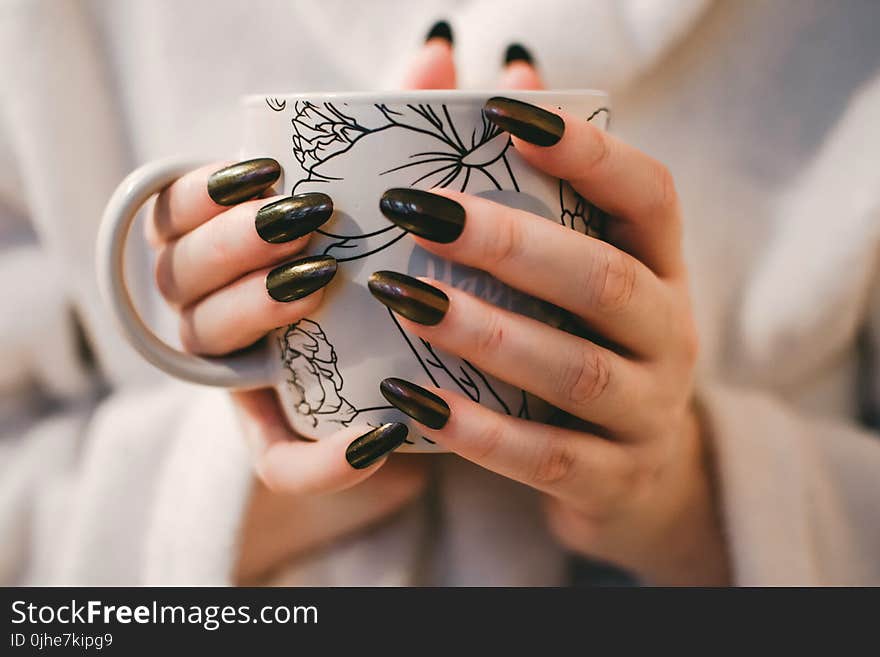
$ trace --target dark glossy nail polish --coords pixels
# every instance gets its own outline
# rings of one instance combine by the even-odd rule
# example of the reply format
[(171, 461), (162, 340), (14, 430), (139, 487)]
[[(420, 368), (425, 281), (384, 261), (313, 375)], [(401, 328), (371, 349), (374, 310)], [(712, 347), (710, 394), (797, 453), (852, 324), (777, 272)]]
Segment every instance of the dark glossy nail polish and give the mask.
[(262, 207), (256, 214), (255, 223), (256, 231), (264, 241), (272, 243), (288, 242), (310, 233), (325, 223), (333, 213), (333, 204), (330, 197), (322, 193), (306, 193), (283, 199)]
[(534, 61), (530, 51), (522, 45), (518, 43), (514, 43), (509, 45), (505, 52), (504, 61), (505, 66), (515, 62), (524, 62), (531, 65)]
[(483, 109), (483, 114), (497, 126), (513, 135), (530, 143), (540, 146), (551, 146), (555, 144), (562, 138), (565, 126), (562, 118), (555, 114), (536, 106), (509, 98), (495, 97), (488, 100)]
[(450, 414), (450, 408), (443, 399), (435, 394), (415, 384), (399, 378), (385, 378), (380, 385), (380, 391), (386, 400), (408, 416), (432, 429), (441, 429), (448, 421)]
[(237, 163), (221, 169), (210, 176), (207, 183), (208, 194), (215, 203), (226, 206), (230, 206), (255, 197), (267, 189), (279, 179), (281, 172), (280, 164), (272, 158), (260, 158)]
[(449, 302), (447, 295), (437, 288), (410, 276), (390, 271), (378, 271), (371, 275), (368, 282), (368, 287), (373, 296), (386, 306), (409, 320), (425, 325), (435, 325), (441, 321), (448, 310)]
[(277, 301), (284, 302), (290, 302), (304, 297), (327, 285), (337, 272), (337, 262), (335, 258), (323, 255), (304, 257), (284, 264), (272, 270), (266, 278), (266, 287), (270, 296)]
[(398, 447), (404, 442), (408, 434), (408, 430), (405, 424), (399, 423), (389, 423), (376, 428), (354, 440), (346, 450), (346, 458), (350, 465), (358, 470), (368, 467), (379, 459)]
[(393, 188), (385, 192), (380, 201), (380, 211), (392, 222), (416, 235), (438, 243), (450, 243), (457, 239), (464, 229), (465, 211), (461, 204), (447, 197), (417, 189), (403, 188)]
[(434, 38), (438, 38), (446, 40), (451, 46), (453, 43), (453, 36), (450, 24), (446, 20), (442, 20), (435, 23), (429, 31), (425, 39), (426, 42)]

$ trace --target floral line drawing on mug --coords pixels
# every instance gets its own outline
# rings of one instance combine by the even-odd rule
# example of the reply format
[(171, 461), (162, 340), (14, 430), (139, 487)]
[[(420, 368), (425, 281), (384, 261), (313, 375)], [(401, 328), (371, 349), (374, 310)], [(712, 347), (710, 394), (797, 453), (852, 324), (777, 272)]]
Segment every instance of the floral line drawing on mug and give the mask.
[(338, 360), (335, 349), (329, 342), (321, 326), (312, 320), (304, 319), (288, 326), (283, 335), (279, 339), (283, 362), (289, 373), (287, 383), (299, 392), (301, 399), (296, 411), (301, 415), (311, 417), (313, 427), (318, 425), (318, 415), (324, 415), (343, 426), (348, 426), (358, 413), (354, 406), (341, 395), (344, 381), (337, 365)]
[[(485, 374), (465, 359), (458, 359), (461, 363), (458, 368), (459, 375), (453, 372), (428, 341), (419, 337), (419, 343), (426, 353), (421, 355), (407, 333), (400, 325), (390, 308), (388, 312), (393, 322), (415, 357), (433, 384), (438, 387), (443, 387), (437, 377), (444, 374), (457, 385), (460, 390), (473, 401), (479, 403), (483, 402), (483, 396), (481, 390), (481, 384), (489, 394), (506, 414), (511, 415), (510, 407), (494, 389)], [(521, 404), (516, 416), (527, 419), (530, 417), (528, 407), (527, 396), (524, 391), (520, 391), (521, 397)], [(474, 373), (478, 378), (479, 382), (475, 381), (468, 370)]]
[[(394, 410), (394, 406), (386, 405), (358, 408), (341, 395), (345, 380), (338, 368), (338, 359), (335, 348), (329, 341), (319, 323), (309, 319), (303, 319), (287, 327), (283, 335), (278, 338), (284, 365), (288, 371), (287, 384), (299, 393), (300, 401), (296, 408), (298, 415), (310, 418), (313, 427), (317, 427), (321, 415), (328, 422), (338, 423), (341, 427), (350, 426), (354, 420), (372, 411)], [(374, 422), (366, 421), (369, 426), (379, 426), (381, 421)], [(436, 443), (422, 435), (423, 440), (431, 444)], [(415, 444), (407, 438), (406, 443)]]
[[(409, 104), (392, 107), (382, 102), (359, 107), (357, 113), (343, 101), (344, 110), (335, 102), (294, 101), (291, 120), (294, 157), (302, 169), (302, 177), (294, 178), (290, 193), (320, 189), (333, 196), (333, 185), (345, 183), (344, 167), (352, 165), (343, 161), (367, 140), (402, 130), (412, 135), (413, 146), (405, 161), (382, 162), (370, 157), (357, 170), (380, 177), (396, 174), (395, 185), (434, 187), (455, 187), (463, 192), (476, 183), (479, 192), (488, 185), (497, 190), (521, 191), (507, 156), (512, 144), (511, 138), (486, 119), (482, 112), (464, 141), (446, 105)], [(279, 340), (284, 366), (288, 370), (287, 384), (301, 401), (295, 409), (316, 428), (321, 421), (348, 427), (356, 418), (370, 425), (369, 413), (393, 410), (389, 405), (357, 405), (343, 395), (344, 380), (337, 366), (337, 351), (324, 330), (316, 321), (305, 319), (289, 326)], [(469, 361), (437, 352), (430, 343), (422, 339), (414, 343), (389, 309), (388, 315), (427, 377), (436, 387), (457, 389), (473, 401), (490, 405), (503, 413), (528, 419), (531, 415), (527, 393), (520, 391), (514, 408), (494, 389), (489, 378)], [(389, 247), (405, 237), (407, 232), (394, 224), (371, 230), (352, 232), (318, 229), (318, 233), (330, 242), (321, 251), (336, 258), (339, 263), (365, 259)], [(575, 192), (566, 181), (558, 181), (559, 224), (576, 231), (601, 238), (607, 216)], [(450, 268), (428, 261), (426, 274), (436, 278), (458, 277), (455, 285), (486, 297), (504, 295), (506, 301), (519, 294), (500, 284), (493, 285), (482, 272), (458, 266)], [(275, 113), (285, 110), (286, 104), (267, 98), (266, 103)], [(587, 121), (609, 111), (603, 107), (591, 113)], [(412, 173), (407, 181), (399, 177), (404, 173)]]
[[(439, 113), (432, 106), (408, 104), (394, 110), (386, 104), (371, 104), (372, 115), (356, 118), (340, 110), (336, 104), (327, 102), (320, 106), (310, 101), (297, 101), (294, 106), (293, 129), (293, 152), (306, 175), (292, 185), (293, 194), (309, 183), (319, 185), (342, 181), (344, 177), (333, 171), (334, 161), (356, 147), (361, 140), (396, 129), (428, 137), (434, 150), (420, 150), (409, 155), (410, 162), (395, 162), (392, 166), (376, 171), (376, 175), (383, 176), (406, 170), (414, 171), (414, 178), (403, 183), (408, 186), (450, 187), (462, 176), (459, 191), (466, 191), (471, 181), (472, 172), (479, 172), (497, 189), (520, 189), (507, 158), (507, 151), (511, 145), (510, 138), (482, 115), (479, 133), (475, 127), (470, 134), (470, 147), (460, 137), (446, 105), (440, 105)], [(397, 226), (390, 225), (376, 231), (356, 234), (341, 234), (319, 229), (320, 235), (337, 240), (326, 247), (323, 254), (335, 256), (339, 263), (359, 259), (381, 251), (405, 236), (405, 231)]]
[(266, 102), (270, 109), (277, 112), (281, 112), (286, 108), (287, 102), (286, 100), (279, 100), (276, 98), (265, 98)]
[[(418, 438), (420, 432), (398, 409), (389, 407), (377, 384), (390, 376), (461, 393), (491, 409), (542, 421), (553, 412), (539, 399), (525, 396), (521, 389), (478, 369), (477, 359), (464, 360), (403, 331), (372, 294), (369, 282), (373, 271), (389, 271), (438, 281), (495, 306), (573, 333), (587, 330), (559, 307), (517, 291), (476, 266), (468, 267), (424, 249), (382, 211), (379, 201), (390, 188), (413, 186), (425, 190), (442, 183), (451, 192), (463, 188), (468, 194), (560, 224), (564, 229), (600, 237), (606, 218), (564, 182), (526, 164), (515, 148), (519, 142), (485, 123), (485, 100), (501, 93), (494, 91), (429, 90), (425, 91), (249, 95), (241, 99), (243, 124), (240, 158), (273, 158), (281, 167), (281, 193), (325, 192), (333, 199), (334, 211), (322, 230), (313, 234), (303, 253), (308, 257), (329, 252), (342, 263), (323, 303), (305, 318), (292, 312), (292, 318), (249, 348), (211, 358), (188, 352), (162, 339), (142, 317), (125, 277), (127, 244), (139, 211), (149, 199), (204, 163), (200, 158), (182, 155), (151, 161), (135, 169), (116, 187), (104, 210), (95, 250), (101, 294), (125, 338), (143, 358), (167, 374), (192, 383), (239, 390), (273, 388), (288, 425), (306, 440), (322, 440), (346, 425), (407, 422), (411, 440), (403, 452), (443, 452), (443, 447)], [(604, 91), (504, 91), (501, 95), (565, 110), (606, 127), (608, 96)]]

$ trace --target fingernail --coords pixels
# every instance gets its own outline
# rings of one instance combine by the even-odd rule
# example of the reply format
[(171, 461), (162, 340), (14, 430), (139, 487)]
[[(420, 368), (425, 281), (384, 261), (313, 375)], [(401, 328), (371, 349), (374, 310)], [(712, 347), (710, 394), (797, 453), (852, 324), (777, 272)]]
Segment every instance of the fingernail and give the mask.
[(457, 239), (463, 231), (465, 219), (465, 211), (462, 205), (447, 197), (417, 189), (403, 188), (394, 188), (385, 192), (380, 201), (380, 211), (390, 220), (397, 225), (423, 238), (440, 243), (450, 243)]
[(210, 176), (207, 183), (208, 194), (215, 203), (226, 206), (230, 206), (257, 196), (277, 181), (281, 173), (280, 163), (271, 158), (258, 158), (231, 165), (217, 171)]
[(350, 465), (357, 469), (362, 469), (367, 467), (402, 444), (408, 435), (408, 430), (405, 424), (399, 423), (389, 423), (376, 428), (354, 440), (346, 450), (346, 458)]
[(499, 97), (493, 97), (484, 105), (483, 112), (486, 117), (503, 130), (527, 142), (540, 146), (551, 146), (557, 143), (563, 135), (565, 126), (562, 118), (555, 114), (536, 106), (509, 98)]
[(524, 62), (531, 65), (535, 62), (529, 50), (519, 43), (513, 43), (507, 47), (504, 58), (504, 64), (507, 66), (515, 62)]
[(380, 385), (380, 392), (388, 402), (410, 417), (432, 429), (441, 429), (448, 421), (450, 414), (449, 406), (441, 397), (415, 384), (399, 378), (385, 378)]
[(453, 44), (453, 36), (450, 24), (446, 20), (442, 20), (435, 23), (429, 31), (425, 39), (426, 43), (432, 39), (437, 38), (445, 40), (451, 45)]
[(256, 231), (263, 240), (270, 243), (282, 243), (291, 241), (311, 232), (325, 223), (333, 213), (332, 199), (324, 193), (305, 193), (280, 200), (260, 208), (256, 215), (255, 221)]
[(371, 275), (368, 282), (368, 287), (373, 296), (386, 306), (409, 320), (425, 325), (435, 325), (441, 321), (448, 310), (449, 300), (446, 294), (439, 289), (410, 276), (390, 271), (378, 271)]
[(328, 284), (337, 272), (337, 262), (335, 258), (323, 255), (304, 257), (284, 264), (272, 270), (266, 278), (266, 287), (270, 296), (277, 301), (284, 302), (289, 302), (305, 297)]

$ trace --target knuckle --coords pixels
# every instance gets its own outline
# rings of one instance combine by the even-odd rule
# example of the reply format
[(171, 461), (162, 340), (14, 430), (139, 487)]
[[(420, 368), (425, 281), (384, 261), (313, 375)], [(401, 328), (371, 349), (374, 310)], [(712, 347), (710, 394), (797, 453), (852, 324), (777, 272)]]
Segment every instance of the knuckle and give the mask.
[(229, 353), (237, 347), (236, 341), (240, 340), (244, 332), (240, 321), (235, 315), (225, 318), (220, 324), (207, 321), (205, 317), (197, 317), (195, 307), (189, 307), (182, 312), (179, 327), (179, 335), (182, 347), (187, 352), (204, 356), (221, 356)]
[(180, 320), (178, 333), (183, 350), (190, 353), (198, 354), (203, 352), (202, 345), (194, 325), (193, 319), (191, 313), (184, 313)]
[(503, 219), (497, 222), (498, 230), (492, 232), (489, 237), (486, 249), (489, 260), (497, 266), (516, 259), (522, 251), (523, 236), (522, 231), (516, 221), (505, 215)]
[(238, 269), (233, 245), (236, 243), (235, 236), (230, 233), (235, 222), (229, 221), (223, 221), (221, 217), (216, 217), (205, 224), (207, 236), (208, 250), (211, 265), (219, 269), (233, 271)]
[(158, 231), (157, 220), (157, 197), (153, 197), (146, 202), (145, 207), (145, 219), (142, 226), (143, 234), (148, 244), (151, 248), (156, 249), (161, 245), (162, 241)]
[(255, 464), (255, 473), (269, 491), (276, 493), (282, 493), (289, 492), (293, 488), (288, 478), (284, 476), (281, 469), (275, 466), (269, 457), (269, 453), (265, 453)]
[(154, 278), (155, 284), (162, 297), (170, 304), (176, 303), (178, 299), (178, 291), (173, 270), (173, 245), (168, 245), (160, 249), (156, 258), (154, 269)]
[(597, 128), (594, 128), (594, 147), (587, 160), (585, 167), (585, 174), (590, 174), (605, 167), (611, 156), (612, 147), (611, 142), (605, 132)]
[(563, 373), (560, 379), (562, 396), (570, 402), (577, 405), (582, 404), (599, 399), (608, 387), (610, 380), (610, 367), (606, 357), (597, 348), (584, 348), (573, 358), (567, 359), (564, 365)]
[(259, 322), (253, 329), (261, 335), (280, 327), (295, 323), (316, 310), (320, 304), (324, 293), (324, 289), (319, 289), (300, 299), (293, 302), (281, 303), (267, 300), (268, 307)]
[(626, 308), (632, 300), (636, 278), (636, 267), (634, 261), (626, 255), (608, 250), (594, 272), (593, 304), (597, 310), (607, 313), (616, 313)]
[(543, 447), (539, 451), (536, 457), (534, 466), (531, 476), (532, 481), (539, 485), (558, 484), (568, 479), (574, 469), (575, 461), (575, 456), (571, 448), (564, 441), (556, 440), (551, 440)]
[(499, 311), (490, 308), (487, 313), (486, 321), (478, 335), (477, 342), (477, 348), (479, 353), (489, 354), (495, 353), (502, 348), (504, 337), (504, 321), (503, 317)]
[(169, 193), (167, 188), (157, 195), (151, 202), (151, 207), (148, 212), (147, 219), (144, 223), (144, 229), (148, 242), (153, 245), (158, 245), (171, 238), (171, 231), (170, 226), (172, 225), (171, 216)]
[(655, 205), (657, 210), (669, 210), (675, 208), (678, 202), (678, 196), (673, 174), (667, 166), (659, 162), (655, 162), (653, 168), (653, 175), (656, 192), (655, 197)]
[(497, 452), (498, 447), (503, 439), (504, 433), (504, 428), (500, 419), (487, 420), (483, 427), (478, 431), (475, 437), (475, 460), (479, 462), (483, 459), (490, 457)]

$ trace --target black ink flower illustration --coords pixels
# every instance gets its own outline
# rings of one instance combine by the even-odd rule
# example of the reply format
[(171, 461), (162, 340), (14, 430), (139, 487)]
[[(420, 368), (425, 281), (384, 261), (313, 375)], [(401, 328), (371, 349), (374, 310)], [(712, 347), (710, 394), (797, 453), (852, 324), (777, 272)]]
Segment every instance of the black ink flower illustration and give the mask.
[(514, 407), (497, 392), (491, 380), (485, 374), (466, 359), (437, 351), (429, 341), (411, 336), (402, 328), (393, 313), (389, 310), (389, 316), (433, 385), (447, 389), (458, 390), (474, 401), (497, 411), (523, 418), (529, 418), (528, 397), (524, 391), (519, 392), (517, 403)]
[[(462, 191), (491, 189), (520, 191), (508, 158), (510, 139), (480, 113), (476, 123), (466, 135), (456, 127), (452, 114), (446, 105), (404, 105), (392, 107), (385, 104), (362, 106), (355, 112), (332, 102), (317, 104), (301, 100), (295, 104), (293, 118), (293, 151), (305, 174), (293, 184), (293, 192), (322, 191), (336, 198), (343, 197), (355, 176), (360, 198), (379, 198), (386, 189), (396, 186), (431, 187), (454, 187)], [(325, 237), (323, 251), (343, 262), (367, 257), (395, 243), (406, 234), (403, 230), (387, 222), (376, 212), (359, 214), (356, 227), (335, 226), (333, 230), (318, 230)], [(381, 140), (382, 148), (373, 148), (373, 140)]]
[(303, 319), (288, 327), (280, 340), (283, 361), (289, 372), (288, 383), (298, 392), (301, 400), (296, 411), (301, 415), (310, 417), (314, 427), (318, 424), (319, 417), (347, 426), (357, 414), (357, 409), (342, 396), (343, 378), (337, 367), (337, 355), (320, 326), (312, 320)]
[(274, 111), (279, 112), (283, 111), (286, 107), (287, 101), (285, 100), (280, 100), (276, 98), (265, 98), (268, 107)]
[(342, 113), (333, 103), (325, 103), (321, 106), (308, 101), (296, 101), (294, 108), (294, 116), (292, 120), (294, 131), (293, 140), (295, 156), (305, 171), (312, 173), (315, 166), (329, 157), (347, 149), (356, 139), (368, 132), (366, 128), (358, 124), (355, 119)]
[(487, 181), (496, 189), (504, 189), (503, 184), (518, 191), (518, 185), (507, 158), (507, 151), (511, 144), (509, 136), (492, 123), (481, 113), (481, 125), (472, 129), (471, 133), (463, 139), (456, 128), (446, 105), (441, 105), (439, 111), (428, 105), (407, 105), (405, 111), (389, 109), (385, 104), (378, 107), (392, 125), (418, 133), (430, 135), (436, 139), (435, 150), (415, 152), (409, 156), (410, 161), (382, 171), (380, 175), (407, 170), (411, 171), (414, 178), (408, 182), (410, 187), (423, 183), (431, 187), (456, 187), (461, 191), (466, 191), (473, 175), (481, 175), (487, 179), (478, 183), (480, 187), (485, 187)]
[[(363, 199), (377, 199), (390, 187), (445, 187), (476, 193), (490, 192), (501, 196), (521, 189), (510, 162), (512, 144), (509, 136), (486, 119), (443, 104), (361, 105), (350, 107), (345, 103), (298, 101), (288, 110), (291, 114), (293, 152), (302, 169), (301, 176), (291, 176), (291, 194), (318, 190), (331, 195), (338, 210), (334, 223), (318, 230), (311, 247), (335, 257), (339, 263), (363, 259), (396, 244), (407, 232), (384, 219), (376, 207), (364, 208)], [(289, 383), (300, 395), (299, 413), (310, 417), (314, 427), (323, 420), (348, 426), (358, 415), (360, 420), (387, 412), (389, 406), (358, 407), (343, 396), (343, 379), (337, 366), (337, 352), (318, 323), (304, 319), (290, 326), (283, 334), (281, 347)], [(467, 360), (435, 349), (429, 342), (406, 333), (389, 310), (390, 319), (431, 383), (439, 387), (458, 390), (477, 402), (503, 413), (530, 418), (529, 399), (523, 391), (511, 389), (488, 377)], [(554, 313), (541, 301), (517, 292), (482, 272), (430, 256), (416, 246), (410, 254), (408, 273), (441, 279), (499, 306), (553, 323)], [(567, 182), (558, 182), (558, 210), (551, 204), (539, 212), (575, 231), (601, 238), (607, 218), (601, 211), (577, 194)], [(608, 111), (603, 107), (587, 119), (591, 120)], [(278, 103), (270, 109), (280, 111)]]

